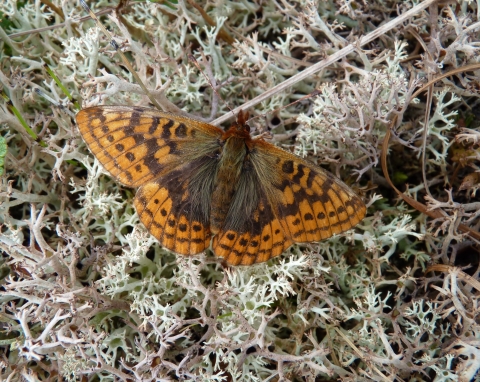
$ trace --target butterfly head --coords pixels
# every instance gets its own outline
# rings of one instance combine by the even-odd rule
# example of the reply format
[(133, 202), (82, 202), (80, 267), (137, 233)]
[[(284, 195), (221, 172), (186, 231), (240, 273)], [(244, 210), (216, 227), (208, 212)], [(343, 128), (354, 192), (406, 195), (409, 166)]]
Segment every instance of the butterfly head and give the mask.
[(249, 117), (249, 113), (245, 111), (241, 110), (240, 110), (237, 116), (236, 121), (237, 119), (237, 124), (243, 126), (249, 131), (250, 129), (247, 123)]
[(239, 137), (248, 138), (250, 137), (250, 128), (247, 124), (247, 121), (249, 116), (248, 112), (245, 112), (241, 109), (237, 116), (236, 120), (235, 124), (234, 122), (227, 130), (226, 133), (228, 136), (235, 136)]

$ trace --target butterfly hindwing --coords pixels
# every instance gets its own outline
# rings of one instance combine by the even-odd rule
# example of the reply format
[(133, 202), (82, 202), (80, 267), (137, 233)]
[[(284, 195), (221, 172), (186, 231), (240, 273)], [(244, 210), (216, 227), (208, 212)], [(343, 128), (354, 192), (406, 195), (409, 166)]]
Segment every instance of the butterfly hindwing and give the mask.
[(229, 264), (236, 265), (249, 265), (266, 261), (272, 257), (277, 256), (284, 252), (293, 242), (286, 237), (280, 221), (274, 216), (271, 208), (265, 197), (261, 197), (257, 207), (249, 218), (244, 220), (244, 226), (239, 230), (232, 229), (227, 226), (214, 237), (212, 246), (214, 251), (217, 256), (224, 257)]
[(210, 227), (210, 214), (211, 198), (218, 162), (216, 158), (206, 156), (186, 164), (155, 180), (139, 188), (134, 201), (134, 205), (141, 221), (152, 235), (156, 237), (163, 246), (172, 251), (184, 255), (193, 255), (201, 252), (209, 247), (211, 238)]
[(92, 152), (111, 175), (122, 183), (130, 187), (138, 187), (168, 173), (188, 161), (193, 161), (213, 152), (218, 146), (217, 139), (222, 135), (223, 131), (217, 127), (188, 118), (141, 107), (113, 106), (100, 106), (83, 109), (77, 114), (76, 118), (79, 129), (85, 141)]
[(246, 165), (239, 179), (236, 191), (230, 205), (228, 213), (221, 231), (214, 236), (212, 247), (216, 255), (224, 258), (230, 265), (248, 265), (266, 261), (271, 257), (279, 255), (293, 243), (285, 235), (280, 221), (275, 215), (270, 203), (267, 198), (257, 173), (253, 167)]

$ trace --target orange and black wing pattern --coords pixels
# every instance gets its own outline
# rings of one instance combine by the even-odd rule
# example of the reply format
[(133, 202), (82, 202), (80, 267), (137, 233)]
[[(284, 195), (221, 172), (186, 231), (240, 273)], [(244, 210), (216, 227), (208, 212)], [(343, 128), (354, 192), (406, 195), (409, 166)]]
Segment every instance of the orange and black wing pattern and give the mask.
[[(141, 107), (111, 106), (84, 108), (76, 117), (81, 134), (91, 151), (113, 177), (129, 187), (139, 187), (134, 204), (141, 221), (152, 234), (169, 250), (184, 255), (198, 254), (209, 247), (212, 234), (210, 228), (213, 190), (218, 186), (219, 157), (226, 154), (235, 159), (242, 152), (228, 151), (222, 154), (225, 134), (223, 130), (211, 125), (184, 117)], [(244, 144), (249, 145), (248, 154), (243, 158), (238, 179), (222, 226), (213, 239), (213, 251), (233, 265), (259, 263), (279, 255), (293, 244), (323, 240), (353, 227), (365, 217), (366, 207), (359, 197), (341, 181), (322, 169), (261, 139), (253, 140), (248, 136)]]
[(249, 165), (239, 184), (245, 183), (243, 195), (239, 194), (234, 198), (244, 197), (256, 206), (245, 212), (245, 203), (233, 201), (223, 230), (214, 237), (213, 248), (216, 254), (225, 258), (229, 263), (247, 265), (265, 261), (282, 253), (294, 243), (303, 243), (322, 240), (350, 229), (360, 222), (365, 216), (366, 208), (363, 202), (349, 187), (326, 171), (298, 157), (259, 139), (249, 155)]
[(223, 131), (217, 127), (188, 118), (141, 107), (113, 106), (99, 106), (83, 109), (77, 114), (76, 119), (81, 134), (90, 150), (109, 173), (118, 181), (129, 187), (139, 187), (172, 171), (186, 162), (195, 160), (213, 152), (218, 148), (217, 138), (222, 135)]
[(134, 201), (134, 205), (141, 221), (153, 236), (157, 238), (163, 246), (174, 252), (185, 255), (197, 254), (209, 247), (211, 237), (209, 224), (210, 200), (218, 162), (213, 153), (219, 150), (218, 139), (224, 131), (211, 125), (187, 118), (146, 108), (115, 106), (102, 106), (84, 109), (78, 113), (76, 118), (81, 133), (90, 150), (113, 177), (129, 187), (139, 187)]

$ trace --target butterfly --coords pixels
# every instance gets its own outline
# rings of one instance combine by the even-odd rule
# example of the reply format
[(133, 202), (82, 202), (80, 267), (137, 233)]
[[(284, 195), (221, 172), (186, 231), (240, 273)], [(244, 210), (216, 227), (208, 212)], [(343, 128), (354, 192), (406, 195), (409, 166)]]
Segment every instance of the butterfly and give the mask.
[(180, 255), (193, 255), (203, 252), (211, 246), (216, 255), (222, 257), (231, 265), (249, 265), (266, 261), (283, 253), (294, 243), (303, 243), (322, 240), (352, 228), (365, 217), (366, 207), (362, 200), (344, 183), (323, 169), (260, 138), (252, 138), (247, 123), (248, 113), (240, 112), (235, 122), (225, 131), (215, 126), (189, 118), (142, 107), (116, 106), (98, 106), (82, 109), (76, 116), (77, 125), (83, 138), (90, 150), (113, 178), (129, 187), (139, 187), (133, 202), (140, 220), (151, 234), (167, 249)]

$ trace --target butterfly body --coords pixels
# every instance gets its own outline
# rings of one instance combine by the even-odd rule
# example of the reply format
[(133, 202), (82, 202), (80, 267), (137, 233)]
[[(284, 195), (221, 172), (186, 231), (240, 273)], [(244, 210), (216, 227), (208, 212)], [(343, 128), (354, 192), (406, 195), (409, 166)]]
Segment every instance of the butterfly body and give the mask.
[(221, 148), (217, 167), (218, 169), (215, 179), (211, 203), (211, 214), (210, 229), (212, 234), (217, 234), (222, 228), (230, 208), (231, 202), (234, 197), (239, 180), (243, 171), (248, 171), (248, 161), (247, 157), (249, 149), (252, 145), (252, 140), (249, 133), (243, 124), (234, 124), (231, 128), (224, 133), (219, 141)]
[(324, 170), (261, 139), (252, 139), (245, 121), (247, 114), (240, 114), (237, 122), (226, 131), (199, 121), (146, 108), (119, 106), (102, 106), (83, 109), (76, 117), (81, 134), (88, 146), (109, 173), (119, 181), (130, 187), (139, 187), (134, 204), (141, 221), (163, 246), (179, 254), (192, 255), (202, 252), (211, 245), (214, 252), (234, 265), (262, 262), (281, 254), (294, 243), (318, 241), (351, 228), (363, 219), (366, 211), (364, 203), (342, 182)]

